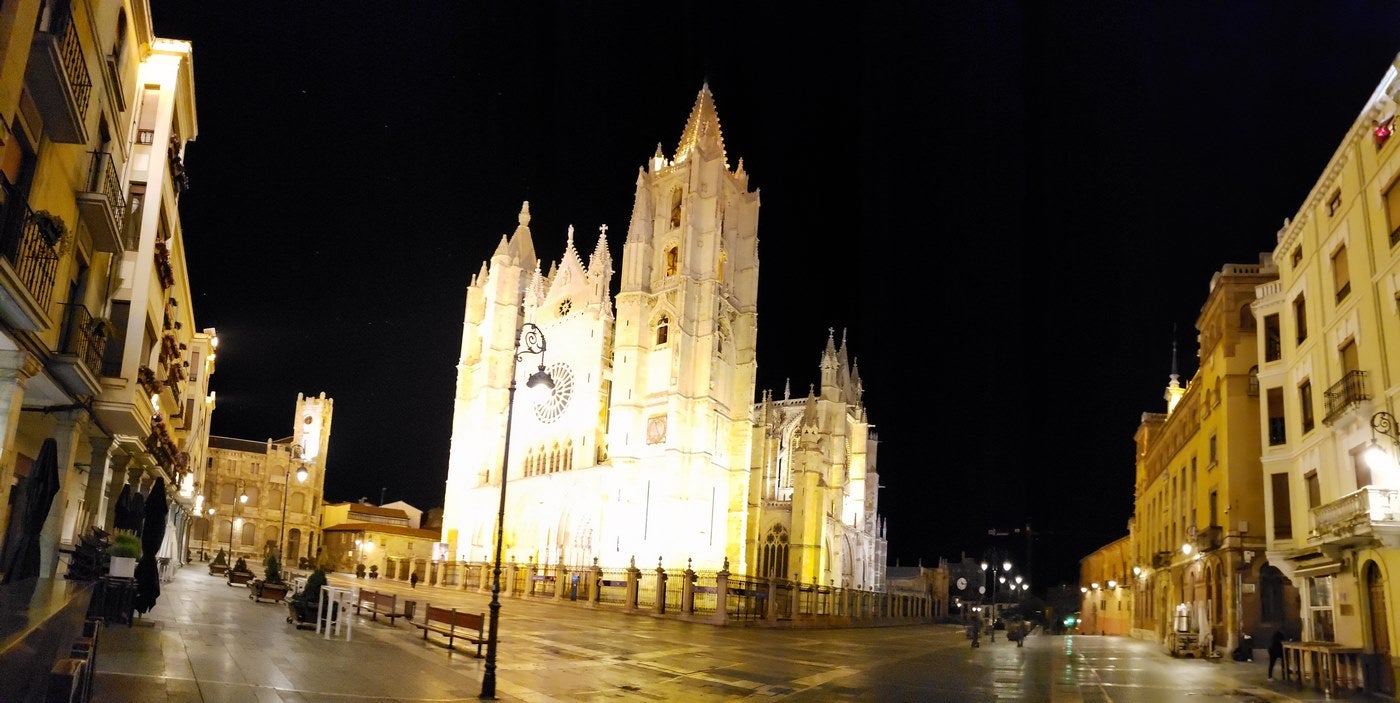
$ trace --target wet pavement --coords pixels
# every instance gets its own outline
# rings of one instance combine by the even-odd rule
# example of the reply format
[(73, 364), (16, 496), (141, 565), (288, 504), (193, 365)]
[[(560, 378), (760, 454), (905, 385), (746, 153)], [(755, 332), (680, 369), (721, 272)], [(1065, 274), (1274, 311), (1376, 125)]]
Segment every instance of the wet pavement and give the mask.
[[(777, 629), (694, 624), (572, 603), (502, 597), (496, 695), (506, 701), (717, 701), (746, 700), (823, 701), (1045, 701), (1053, 703), (1222, 702), (1240, 703), (1338, 700), (1266, 678), (1263, 651), (1255, 661), (1173, 659), (1149, 643), (1120, 637), (1031, 635), (1021, 648), (1001, 637), (972, 649), (959, 626), (931, 625), (846, 629)], [(424, 641), (420, 631), (399, 619), (396, 624), (356, 616), (349, 639), (328, 639), (286, 623), (286, 605), (252, 602), (245, 587), (231, 587), (193, 563), (164, 585), (159, 603), (130, 627), (115, 625), (104, 631), (98, 655), (95, 701), (183, 701), (445, 701), (477, 699), (484, 665), (470, 645), (454, 651)], [(331, 585), (362, 585), (416, 601), (419, 620), (427, 604), (486, 612), (489, 593), (332, 575)]]

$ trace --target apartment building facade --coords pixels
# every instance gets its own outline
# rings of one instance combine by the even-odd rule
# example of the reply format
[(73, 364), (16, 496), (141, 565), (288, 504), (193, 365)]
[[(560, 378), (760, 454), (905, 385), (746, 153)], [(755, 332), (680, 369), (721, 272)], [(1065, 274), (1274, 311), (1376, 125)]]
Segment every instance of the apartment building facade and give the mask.
[[(177, 200), (189, 182), (183, 164), (185, 144), (197, 135), (191, 44), (154, 37), (148, 4), (142, 0), (18, 0), (0, 5), (0, 477), (0, 524), (9, 520), (10, 493), (21, 487), (47, 439), (56, 442), (60, 487), (41, 537), (41, 576), (55, 576), (60, 548), (91, 526), (110, 527), (117, 496), (127, 483), (146, 492), (162, 476), (171, 504), (168, 532), (182, 545), (194, 506), (214, 403), (207, 382), (214, 369), (216, 332), (196, 327)], [(183, 548), (161, 555), (183, 560)]]
[(1259, 286), (1253, 308), (1262, 332), (1258, 341), (1259, 379), (1264, 408), (1260, 418), (1269, 562), (1300, 590), (1301, 638), (1361, 649), (1368, 690), (1395, 693), (1396, 612), (1400, 612), (1400, 478), (1393, 464), (1371, 462), (1368, 449), (1393, 460), (1397, 450), (1394, 416), (1400, 391), (1400, 169), (1400, 139), (1394, 138), (1398, 63), (1390, 66), (1295, 215), (1279, 230), (1272, 258), (1279, 272), (1278, 281)]

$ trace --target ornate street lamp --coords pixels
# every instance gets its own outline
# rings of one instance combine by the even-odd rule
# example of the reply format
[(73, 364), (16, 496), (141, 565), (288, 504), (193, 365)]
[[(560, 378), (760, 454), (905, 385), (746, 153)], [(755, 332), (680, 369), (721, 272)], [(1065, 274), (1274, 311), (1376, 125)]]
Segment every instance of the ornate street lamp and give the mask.
[(281, 524), (277, 550), (279, 562), (285, 562), (284, 544), (286, 531), (286, 520), (288, 500), (288, 495), (290, 491), (290, 482), (292, 462), (297, 462), (298, 467), (295, 473), (299, 483), (304, 483), (309, 474), (301, 458), (301, 446), (295, 444), (291, 446), (289, 460), (285, 474), (281, 518)]
[[(1378, 432), (1390, 438), (1396, 447), (1400, 447), (1400, 429), (1395, 418), (1390, 412), (1381, 411), (1374, 414), (1371, 419), (1372, 438), (1363, 456), (1367, 464), (1374, 471), (1385, 471), (1389, 476), (1384, 477), (1393, 481), (1400, 469), (1395, 456), (1384, 448), (1375, 438), (1375, 433)], [(1375, 482), (1374, 475), (1371, 482)]]
[(541, 387), (552, 390), (555, 382), (546, 371), (543, 361), (546, 348), (546, 340), (539, 327), (526, 321), (518, 330), (508, 395), (504, 445), (500, 476), (500, 493), (494, 561), (492, 595), (489, 605), (489, 626), (486, 646), (487, 650), (480, 699), (495, 700), (496, 668), (496, 649), (500, 604), (499, 600), (508, 463), (514, 400), (516, 388), (516, 367), (525, 354), (537, 354), (541, 357), (538, 370), (527, 378), (527, 388)]
[[(994, 562), (990, 565), (992, 578), (991, 583), (992, 594), (991, 615), (992, 619), (991, 642), (995, 643), (995, 623), (997, 618), (996, 603), (997, 590), (998, 584), (1005, 582), (1005, 577), (1000, 577), (1000, 582), (997, 575), (998, 569), (998, 565)], [(1008, 572), (1012, 569), (1012, 563), (1008, 560), (1003, 560), (1000, 566), (1003, 573)], [(980, 565), (984, 573), (988, 570), (989, 566), (988, 562), (984, 561)]]

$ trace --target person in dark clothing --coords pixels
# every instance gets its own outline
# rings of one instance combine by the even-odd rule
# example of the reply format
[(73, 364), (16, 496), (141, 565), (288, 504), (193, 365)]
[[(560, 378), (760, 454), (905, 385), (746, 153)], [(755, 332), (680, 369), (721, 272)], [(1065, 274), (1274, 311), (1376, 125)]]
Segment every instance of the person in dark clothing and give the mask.
[[(1269, 658), (1268, 667), (1268, 678), (1272, 680), (1273, 671), (1276, 663), (1280, 661), (1283, 657), (1283, 650), (1284, 638), (1281, 630), (1276, 630), (1271, 639), (1268, 649)], [(1281, 673), (1286, 673), (1286, 671), (1281, 671)]]
[(411, 587), (416, 589), (416, 585), (419, 580), (419, 577), (416, 571), (411, 573), (410, 579)]

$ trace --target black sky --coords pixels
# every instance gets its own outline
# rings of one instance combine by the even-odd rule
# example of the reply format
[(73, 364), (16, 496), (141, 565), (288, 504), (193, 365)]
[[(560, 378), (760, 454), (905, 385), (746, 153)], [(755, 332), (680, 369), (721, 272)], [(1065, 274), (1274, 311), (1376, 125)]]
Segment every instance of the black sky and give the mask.
[(216, 434), (255, 439), (289, 434), (295, 394), (325, 392), (337, 401), (326, 490), (328, 500), (403, 499), (424, 508), (441, 504), (465, 287), (529, 199), (536, 247), (544, 259), (558, 259), (569, 223), (588, 234), (607, 222), (614, 260), (619, 260), (637, 171), (659, 142), (670, 154), (701, 83), (709, 80), (731, 159), (742, 157), (760, 196), (759, 387), (780, 393), (787, 378), (798, 395), (815, 381), (828, 327), (847, 332), (880, 438), (881, 510), (888, 520), (891, 559), (906, 564), (1003, 547), (1026, 559), (1024, 534), (992, 539), (986, 532), (1033, 527), (1033, 582), (1075, 581), (1079, 558), (1125, 533), (1132, 508), (1132, 434), (1143, 411), (1161, 411), (1175, 324), (1183, 375), (1195, 370), (1195, 321), (1212, 272), (1269, 251), (1400, 47), (1400, 6), (1393, 3), (1213, 2), (1131, 3), (862, 3), (827, 11), (775, 3), (197, 3), (151, 0), (156, 34), (193, 40), (200, 135), (186, 153), (193, 184), (181, 203), (198, 324), (219, 329)]

